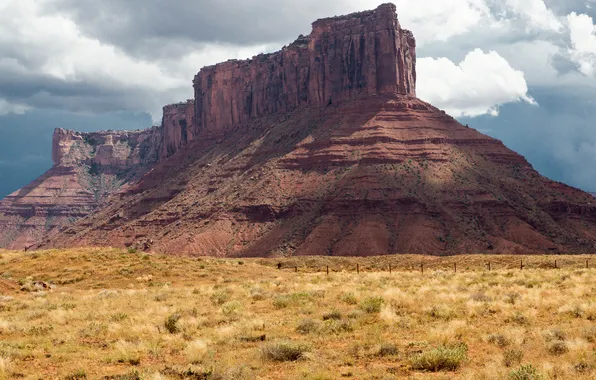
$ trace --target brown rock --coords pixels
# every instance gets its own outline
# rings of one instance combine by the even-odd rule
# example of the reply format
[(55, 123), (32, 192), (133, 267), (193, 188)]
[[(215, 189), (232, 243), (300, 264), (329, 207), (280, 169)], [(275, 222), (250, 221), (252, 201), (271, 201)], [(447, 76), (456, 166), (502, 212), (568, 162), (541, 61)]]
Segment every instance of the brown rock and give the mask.
[[(163, 159), (153, 169), (95, 213), (43, 241), (46, 248), (91, 245), (124, 246), (167, 253), (221, 256), (324, 255), (369, 255), (407, 253), (447, 254), (482, 253), (592, 252), (596, 245), (596, 203), (591, 195), (540, 176), (523, 157), (510, 150), (499, 141), (464, 126), (440, 110), (415, 98), (415, 44), (412, 34), (399, 28), (393, 5), (382, 5), (376, 10), (316, 21), (309, 37), (302, 37), (276, 54), (258, 56), (249, 61), (232, 61), (205, 68), (195, 78), (194, 116), (187, 103), (164, 108), (164, 138), (158, 145)], [(112, 166), (128, 162), (111, 141), (101, 151), (99, 162)], [(69, 149), (56, 151), (57, 162), (66, 162), (80, 153), (67, 138), (62, 144)]]
[(194, 140), (196, 132), (194, 126), (194, 100), (189, 100), (186, 102), (164, 106), (163, 111), (162, 127), (163, 129), (163, 138), (159, 155), (160, 161), (164, 160), (171, 156)]
[[(500, 142), (462, 125), (436, 108), (413, 97), (394, 95), (369, 97), (326, 107), (302, 107), (281, 116), (277, 114), (253, 120), (222, 141), (216, 148), (201, 146), (201, 137), (191, 145), (184, 160), (168, 160), (146, 175), (139, 184), (83, 224), (76, 224), (65, 233), (55, 237), (48, 246), (105, 245), (133, 244), (139, 235), (153, 240), (152, 250), (165, 253), (222, 256), (329, 255), (370, 255), (408, 253), (442, 254), (483, 253), (592, 252), (596, 243), (596, 203), (588, 194), (540, 176), (523, 157), (508, 149)], [(108, 218), (123, 209), (130, 218), (110, 223)]]
[(362, 96), (399, 94), (415, 96), (415, 41), (411, 32), (401, 29), (393, 4), (383, 4), (373, 11), (362, 12), (340, 17), (322, 19), (313, 23), (312, 33), (306, 37), (301, 36), (292, 44), (273, 54), (263, 54), (244, 61), (233, 60), (213, 66), (203, 68), (194, 79), (196, 124), (197, 132), (208, 131), (214, 135), (222, 135), (232, 131), (235, 127), (255, 118), (277, 113), (284, 113), (302, 106), (325, 106)]
[(71, 224), (76, 220), (89, 214), (111, 195), (132, 182), (136, 181), (156, 163), (158, 158), (158, 150), (161, 140), (161, 128), (155, 127), (149, 130), (132, 132), (114, 131), (91, 133), (82, 133), (56, 128), (53, 138), (52, 154), (54, 166), (38, 179), (0, 201), (0, 248), (25, 249), (40, 243), (44, 235)]

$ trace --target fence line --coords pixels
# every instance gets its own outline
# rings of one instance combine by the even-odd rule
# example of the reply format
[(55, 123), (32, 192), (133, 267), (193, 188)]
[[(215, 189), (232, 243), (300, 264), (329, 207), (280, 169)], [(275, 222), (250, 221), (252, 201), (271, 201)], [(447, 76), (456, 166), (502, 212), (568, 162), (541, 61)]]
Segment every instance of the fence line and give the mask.
[[(521, 258), (519, 265), (519, 270), (522, 271), (525, 269), (542, 269), (546, 270), (551, 269), (563, 269), (567, 268), (584, 269), (590, 269), (590, 259), (586, 259), (584, 263), (579, 263), (583, 266), (581, 266), (575, 262), (573, 263), (577, 265), (569, 265), (565, 266), (556, 259), (552, 262), (552, 266), (548, 267), (544, 267), (544, 262), (533, 267), (531, 266)], [(321, 267), (316, 266), (312, 267), (305, 266), (308, 272), (324, 272), (328, 275), (333, 272), (350, 271), (349, 267), (343, 267), (339, 270), (335, 270), (328, 265)], [(393, 266), (390, 262), (384, 268), (371, 269), (371, 272), (384, 272), (386, 271), (391, 274), (396, 270), (399, 271), (399, 267)], [(299, 273), (299, 267), (293, 264), (289, 266), (284, 266), (280, 261), (277, 265), (277, 269), (292, 269), (295, 273)], [(491, 261), (487, 261), (485, 265), (487, 271), (498, 270)], [(356, 262), (355, 267), (350, 267), (358, 274), (360, 274), (361, 270), (360, 264)], [(425, 271), (425, 263), (421, 262), (418, 271), (423, 275)], [(513, 264), (513, 267), (503, 264), (502, 270), (512, 270), (516, 267)], [(455, 262), (452, 269), (454, 273), (458, 273), (457, 262)], [(435, 269), (441, 270), (445, 270), (445, 264), (442, 265), (438, 264)], [(410, 266), (409, 268), (403, 271), (413, 272), (414, 267)], [(460, 266), (460, 272), (466, 272), (466, 269), (462, 271)], [(426, 269), (432, 269), (427, 266)], [(467, 271), (475, 271), (467, 269)]]

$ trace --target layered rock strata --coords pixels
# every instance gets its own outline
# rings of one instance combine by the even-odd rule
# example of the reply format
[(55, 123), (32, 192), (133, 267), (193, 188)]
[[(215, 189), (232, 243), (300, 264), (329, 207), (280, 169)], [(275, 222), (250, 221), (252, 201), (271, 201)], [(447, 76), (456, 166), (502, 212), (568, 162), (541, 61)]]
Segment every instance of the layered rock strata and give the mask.
[(158, 150), (162, 140), (161, 128), (155, 127), (149, 130), (132, 132), (118, 131), (83, 133), (56, 128), (53, 137), (52, 155), (54, 166), (38, 179), (8, 196), (0, 202), (0, 247), (19, 249), (28, 247), (39, 243), (45, 234), (72, 223), (94, 211), (108, 196), (120, 190), (123, 186), (137, 180), (158, 161)]
[(237, 132), (213, 146), (202, 145), (200, 139), (194, 142), (184, 158), (159, 165), (135, 186), (92, 217), (84, 219), (47, 242), (44, 246), (61, 247), (84, 245), (130, 246), (166, 253), (228, 257), (294, 255), (374, 255), (408, 253), (443, 254), (474, 253), (520, 253), (593, 252), (596, 242), (596, 203), (590, 195), (565, 185), (551, 181), (537, 173), (523, 157), (508, 149), (500, 142), (463, 125), (429, 104), (408, 96), (390, 95), (363, 98), (338, 105), (300, 108), (288, 113), (270, 115), (239, 126)]
[(259, 55), (249, 60), (233, 60), (213, 66), (203, 68), (194, 79), (196, 125), (197, 131), (207, 130), (212, 134), (223, 135), (252, 119), (276, 113), (288, 112), (301, 106), (325, 106), (364, 96), (395, 94), (415, 96), (416, 64), (415, 40), (412, 33), (401, 28), (396, 15), (395, 4), (383, 4), (375, 10), (315, 21), (310, 36), (301, 36), (293, 43), (276, 53)]
[(163, 140), (161, 143), (159, 154), (160, 162), (173, 155), (178, 151), (186, 146), (195, 139), (197, 133), (194, 127), (194, 100), (189, 100), (181, 103), (168, 105), (163, 108), (163, 117), (162, 121), (163, 135)]
[(415, 98), (415, 42), (411, 33), (400, 28), (393, 5), (387, 3), (372, 11), (315, 21), (312, 33), (271, 55), (262, 55), (246, 61), (231, 61), (202, 69), (194, 80), (195, 100), (164, 109), (163, 133), (157, 149), (161, 158), (154, 168), (95, 212), (41, 242), (44, 248), (92, 245), (128, 246), (167, 253), (220, 256), (331, 255), (368, 255), (410, 253), (446, 254), (494, 252), (504, 253), (591, 252), (596, 248), (596, 203), (591, 195), (550, 180), (537, 173), (526, 160), (497, 141), (463, 125), (435, 107)]

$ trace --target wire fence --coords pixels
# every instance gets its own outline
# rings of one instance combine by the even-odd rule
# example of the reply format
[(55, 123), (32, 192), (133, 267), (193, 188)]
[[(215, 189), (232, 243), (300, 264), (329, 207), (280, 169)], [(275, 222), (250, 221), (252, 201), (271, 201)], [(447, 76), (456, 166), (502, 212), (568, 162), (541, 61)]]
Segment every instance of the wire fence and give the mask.
[(465, 260), (456, 261), (451, 263), (441, 263), (436, 260), (422, 261), (417, 265), (410, 263), (405, 264), (387, 263), (384, 265), (375, 264), (371, 265), (362, 265), (358, 263), (351, 265), (343, 263), (334, 267), (332, 264), (320, 265), (306, 263), (302, 265), (298, 265), (292, 262), (277, 262), (277, 269), (282, 270), (290, 270), (295, 272), (316, 273), (325, 273), (354, 272), (358, 274), (365, 272), (386, 272), (390, 273), (397, 272), (418, 272), (422, 273), (439, 270), (444, 271), (450, 271), (454, 273), (480, 270), (487, 271), (510, 270), (536, 270), (579, 269), (591, 269), (596, 268), (595, 260), (591, 258), (581, 259), (554, 259), (546, 260), (543, 259), (534, 261), (529, 259), (511, 260), (485, 261), (483, 266), (479, 266), (477, 259), (472, 265), (466, 265)]

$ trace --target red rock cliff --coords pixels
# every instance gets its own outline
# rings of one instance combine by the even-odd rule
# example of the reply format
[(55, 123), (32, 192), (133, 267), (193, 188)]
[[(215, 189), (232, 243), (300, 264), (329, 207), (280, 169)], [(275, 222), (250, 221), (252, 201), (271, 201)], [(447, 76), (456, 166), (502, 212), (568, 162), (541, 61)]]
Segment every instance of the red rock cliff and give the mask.
[(171, 156), (196, 138), (196, 132), (193, 127), (194, 123), (194, 100), (190, 100), (180, 103), (168, 105), (163, 108), (163, 117), (162, 121), (163, 135), (163, 140), (161, 143), (159, 154), (159, 160), (162, 161)]
[(280, 112), (286, 112), (303, 105), (324, 106), (330, 103), (337, 103), (360, 96), (379, 94), (398, 94), (415, 96), (416, 62), (415, 41), (412, 33), (401, 28), (397, 18), (395, 4), (383, 4), (375, 10), (351, 14), (346, 16), (323, 19), (314, 22), (311, 34), (305, 37), (301, 36), (292, 44), (273, 54), (257, 56), (245, 61), (233, 60), (213, 66), (203, 68), (194, 79), (196, 124), (197, 132), (205, 130), (214, 135), (223, 135), (237, 125), (254, 118)]
[(158, 149), (162, 141), (162, 128), (155, 127), (142, 131), (112, 131), (89, 133), (83, 133), (56, 128), (53, 138), (52, 154), (54, 166), (39, 178), (0, 201), (0, 247), (17, 249), (37, 244), (44, 235), (87, 215), (97, 208), (110, 195), (136, 180), (153, 167), (158, 159)]

